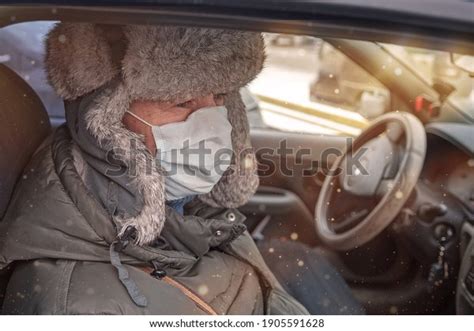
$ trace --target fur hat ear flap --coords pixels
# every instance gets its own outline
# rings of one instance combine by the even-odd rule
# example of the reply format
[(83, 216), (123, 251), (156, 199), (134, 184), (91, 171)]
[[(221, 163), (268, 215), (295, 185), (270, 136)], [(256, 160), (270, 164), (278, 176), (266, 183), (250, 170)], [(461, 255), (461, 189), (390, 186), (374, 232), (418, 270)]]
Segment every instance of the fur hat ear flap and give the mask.
[(233, 157), (232, 163), (218, 183), (213, 188), (208, 194), (199, 196), (201, 200), (210, 205), (216, 207), (235, 208), (244, 205), (253, 196), (257, 189), (259, 184), (259, 178), (257, 172), (257, 162), (254, 150), (251, 145), (249, 131), (249, 125), (244, 103), (238, 90), (226, 95), (225, 105), (228, 110), (228, 119), (233, 128), (232, 133)]
[(59, 23), (49, 33), (46, 40), (46, 55), (45, 62), (49, 80), (51, 84), (55, 89), (58, 95), (67, 100), (73, 100), (96, 89), (110, 81), (112, 78), (120, 72), (120, 68), (114, 61), (112, 57), (112, 52), (108, 42), (105, 30), (98, 25), (86, 23)]

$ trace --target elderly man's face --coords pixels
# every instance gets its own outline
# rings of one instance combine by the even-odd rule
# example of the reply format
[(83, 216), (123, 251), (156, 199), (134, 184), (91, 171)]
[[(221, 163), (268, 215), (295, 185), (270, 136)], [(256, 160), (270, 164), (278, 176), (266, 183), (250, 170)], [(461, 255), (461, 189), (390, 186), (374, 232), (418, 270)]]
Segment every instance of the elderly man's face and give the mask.
[[(216, 106), (220, 106), (224, 104), (223, 96), (216, 96), (212, 94), (206, 96), (193, 99), (179, 105), (170, 103), (147, 101), (133, 101), (130, 107), (130, 111), (139, 117), (151, 124), (160, 126), (166, 124), (184, 121), (193, 112), (201, 108)], [(151, 128), (126, 112), (122, 120), (125, 127), (129, 130), (145, 137), (145, 144), (148, 150), (155, 156), (156, 151), (156, 147)]]

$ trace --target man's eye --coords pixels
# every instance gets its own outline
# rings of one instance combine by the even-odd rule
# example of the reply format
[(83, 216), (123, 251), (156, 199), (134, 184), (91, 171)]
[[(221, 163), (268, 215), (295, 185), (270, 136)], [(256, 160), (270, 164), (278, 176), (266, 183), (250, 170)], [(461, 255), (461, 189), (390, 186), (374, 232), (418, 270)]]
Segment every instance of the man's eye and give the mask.
[(191, 101), (187, 101), (176, 105), (177, 107), (186, 108), (186, 107), (189, 103)]

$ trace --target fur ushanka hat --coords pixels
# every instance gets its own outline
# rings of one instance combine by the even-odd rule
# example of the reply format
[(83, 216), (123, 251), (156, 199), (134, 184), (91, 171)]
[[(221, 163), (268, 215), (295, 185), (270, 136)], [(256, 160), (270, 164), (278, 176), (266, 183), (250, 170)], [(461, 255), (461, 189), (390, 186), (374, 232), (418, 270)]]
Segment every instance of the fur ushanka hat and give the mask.
[(254, 193), (258, 185), (255, 156), (250, 144), (248, 122), (239, 89), (247, 84), (261, 71), (265, 57), (263, 39), (260, 33), (216, 29), (163, 26), (112, 26), (83, 23), (60, 23), (49, 33), (46, 43), (47, 50), (46, 63), (48, 78), (58, 94), (66, 100), (74, 100), (95, 90), (114, 80), (120, 81), (116, 89), (98, 100), (86, 119), (89, 132), (97, 141), (102, 149), (109, 151), (116, 149), (130, 151), (130, 139), (137, 139), (139, 144), (134, 156), (136, 171), (132, 182), (143, 201), (143, 208), (137, 216), (127, 219), (114, 219), (119, 228), (119, 235), (130, 225), (137, 229), (136, 243), (142, 245), (152, 242), (161, 232), (165, 219), (165, 197), (164, 180), (161, 169), (147, 169), (147, 164), (153, 164), (153, 157), (147, 150), (141, 137), (126, 129), (121, 121), (132, 100), (168, 101), (178, 103), (209, 94), (226, 94), (225, 105), (228, 110), (228, 118), (233, 127), (232, 134), (234, 154), (232, 164), (210, 193), (199, 196), (201, 200), (215, 207), (236, 207), (245, 203)]

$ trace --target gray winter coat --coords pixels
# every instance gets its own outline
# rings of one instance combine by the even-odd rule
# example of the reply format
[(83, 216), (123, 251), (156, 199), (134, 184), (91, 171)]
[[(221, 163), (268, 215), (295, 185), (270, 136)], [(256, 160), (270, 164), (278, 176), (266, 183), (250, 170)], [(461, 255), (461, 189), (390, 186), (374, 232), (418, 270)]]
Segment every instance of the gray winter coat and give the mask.
[[(118, 262), (114, 254), (117, 250), (117, 231), (111, 219), (110, 211), (121, 207), (123, 188), (105, 178), (97, 179), (95, 189), (103, 193), (92, 192), (80, 174), (86, 171), (94, 177), (101, 177), (87, 162), (80, 161), (81, 151), (73, 140), (67, 127), (61, 127), (36, 153), (18, 185), (4, 220), (0, 224), (0, 269), (14, 263), (14, 271), (9, 282), (3, 308), (4, 314), (272, 314), (307, 314), (306, 310), (283, 290), (269, 270), (243, 224), (244, 216), (234, 209), (212, 208), (196, 200), (186, 205), (184, 217), (168, 207), (165, 226), (158, 240), (152, 245), (138, 246), (130, 242), (120, 252)], [(119, 278), (117, 270), (111, 263), (111, 259), (124, 266), (117, 268), (122, 272), (128, 272), (128, 278), (138, 289), (138, 294), (146, 298), (146, 304), (139, 306), (132, 299), (133, 291), (127, 290)], [(155, 270), (154, 276), (149, 274), (149, 270)]]

